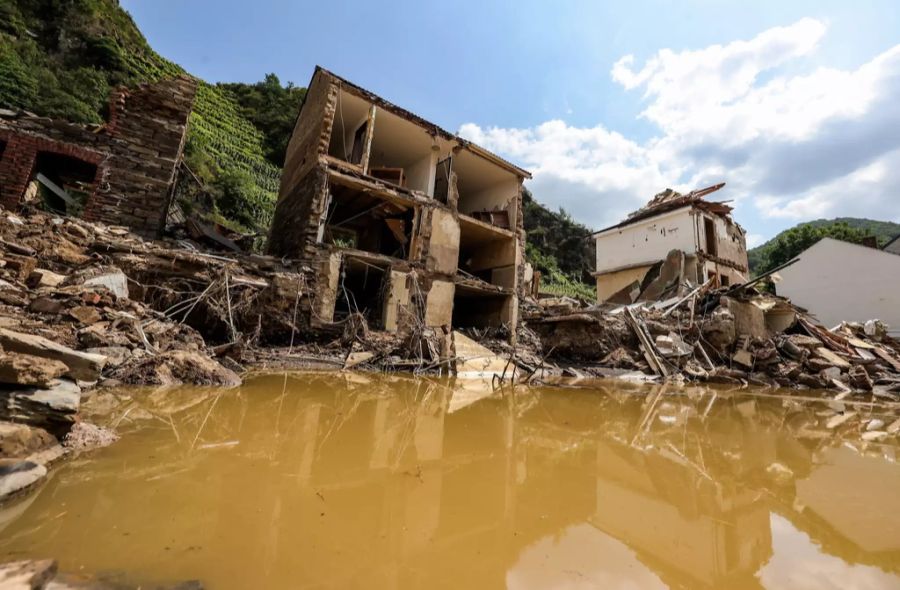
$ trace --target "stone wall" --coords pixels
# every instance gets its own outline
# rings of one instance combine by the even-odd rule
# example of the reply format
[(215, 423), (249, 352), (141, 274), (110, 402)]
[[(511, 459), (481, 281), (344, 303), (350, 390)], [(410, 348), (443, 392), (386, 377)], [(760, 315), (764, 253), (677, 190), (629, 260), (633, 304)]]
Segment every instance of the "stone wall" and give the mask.
[(189, 119), (197, 87), (196, 81), (185, 76), (115, 92), (110, 102), (110, 121), (106, 126), (94, 128), (51, 119), (24, 115), (0, 120), (0, 141), (7, 143), (0, 160), (0, 205), (12, 209), (19, 206), (35, 171), (35, 164), (39, 153), (62, 154), (98, 167), (92, 189), (85, 204), (83, 216), (89, 220), (129, 226), (138, 233), (148, 236), (156, 235), (162, 227), (170, 203), (177, 167), (183, 152)]

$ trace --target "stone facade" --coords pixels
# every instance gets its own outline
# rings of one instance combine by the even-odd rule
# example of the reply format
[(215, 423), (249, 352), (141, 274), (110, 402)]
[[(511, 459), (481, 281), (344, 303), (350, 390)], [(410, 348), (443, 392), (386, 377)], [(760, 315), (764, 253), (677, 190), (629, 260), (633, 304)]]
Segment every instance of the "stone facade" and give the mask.
[(267, 246), (268, 254), (297, 259), (319, 270), (320, 278), (312, 326), (332, 324), (349, 311), (363, 311), (371, 327), (397, 333), (422, 325), (448, 334), (453, 327), (506, 327), (514, 340), (524, 269), (523, 258), (522, 183), (529, 173), (323, 69), (316, 68), (288, 148), (279, 197)]
[(77, 125), (62, 121), (20, 114), (0, 120), (0, 205), (10, 209), (18, 207), (25, 197), (27, 187), (39, 170), (39, 162), (46, 157), (63, 157), (96, 171), (88, 181), (90, 188), (82, 214), (88, 220), (128, 226), (138, 233), (148, 236), (156, 235), (163, 226), (170, 203), (178, 165), (183, 152), (189, 118), (197, 88), (196, 80), (185, 76), (133, 88), (116, 90), (110, 100), (110, 116), (108, 124), (99, 128)]

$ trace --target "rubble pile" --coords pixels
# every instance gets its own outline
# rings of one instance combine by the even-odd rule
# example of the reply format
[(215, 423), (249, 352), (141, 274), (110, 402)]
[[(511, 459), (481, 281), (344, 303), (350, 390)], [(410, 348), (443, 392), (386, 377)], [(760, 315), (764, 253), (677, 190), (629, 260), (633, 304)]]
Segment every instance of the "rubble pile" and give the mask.
[[(900, 398), (900, 343), (888, 336), (885, 325), (875, 319), (863, 325), (848, 323), (829, 329), (786, 299), (758, 291), (750, 284), (715, 289), (711, 283), (695, 287), (666, 271), (667, 262), (656, 276), (668, 284), (649, 287), (659, 298), (639, 295), (648, 292), (648, 285), (638, 290), (635, 303), (588, 305), (568, 297), (527, 301), (522, 310), (526, 325), (540, 337), (542, 354), (559, 365), (570, 364), (583, 371), (607, 374), (609, 369), (637, 371), (668, 379), (811, 389), (832, 389), (846, 395), (861, 391), (890, 399)], [(677, 262), (679, 256), (670, 254), (669, 260)]]

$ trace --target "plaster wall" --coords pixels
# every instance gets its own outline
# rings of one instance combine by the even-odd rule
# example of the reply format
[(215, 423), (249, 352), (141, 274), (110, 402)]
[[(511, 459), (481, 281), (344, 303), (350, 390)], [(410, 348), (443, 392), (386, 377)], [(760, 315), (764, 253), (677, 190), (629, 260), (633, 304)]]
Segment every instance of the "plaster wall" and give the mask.
[(870, 319), (880, 319), (888, 324), (891, 335), (900, 336), (900, 256), (875, 249), (828, 238), (824, 238), (801, 254), (798, 262), (780, 271), (781, 280), (776, 284), (777, 294), (790, 298), (796, 304), (809, 310), (827, 327), (833, 327), (843, 321), (865, 322)]
[(596, 250), (596, 272), (600, 273), (638, 266), (649, 266), (665, 257), (672, 249), (679, 249), (690, 255), (696, 251), (695, 226), (690, 206), (647, 219), (618, 229), (609, 230), (595, 236)]

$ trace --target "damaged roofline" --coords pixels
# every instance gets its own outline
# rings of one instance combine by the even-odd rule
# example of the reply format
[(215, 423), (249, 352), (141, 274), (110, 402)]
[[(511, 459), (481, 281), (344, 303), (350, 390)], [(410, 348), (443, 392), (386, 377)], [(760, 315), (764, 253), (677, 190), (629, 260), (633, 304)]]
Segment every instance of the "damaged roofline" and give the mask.
[[(361, 87), (321, 66), (317, 65), (307, 88), (311, 87), (315, 78), (320, 72), (331, 77), (340, 82), (342, 88), (364, 100), (395, 115), (410, 121), (436, 135), (450, 141), (455, 141), (460, 147), (467, 149), (473, 153), (526, 179), (532, 179), (530, 172), (517, 166), (494, 153), (455, 134), (450, 132), (410, 111), (382, 98), (376, 94)], [(305, 96), (297, 118), (299, 118), (306, 101)]]
[(650, 218), (657, 218), (661, 219), (670, 217), (685, 210), (693, 207), (695, 203), (690, 203), (674, 209), (656, 211), (654, 214), (632, 218), (619, 223), (597, 231), (591, 234), (590, 238), (596, 240), (615, 230), (620, 230), (639, 222), (644, 221)]

